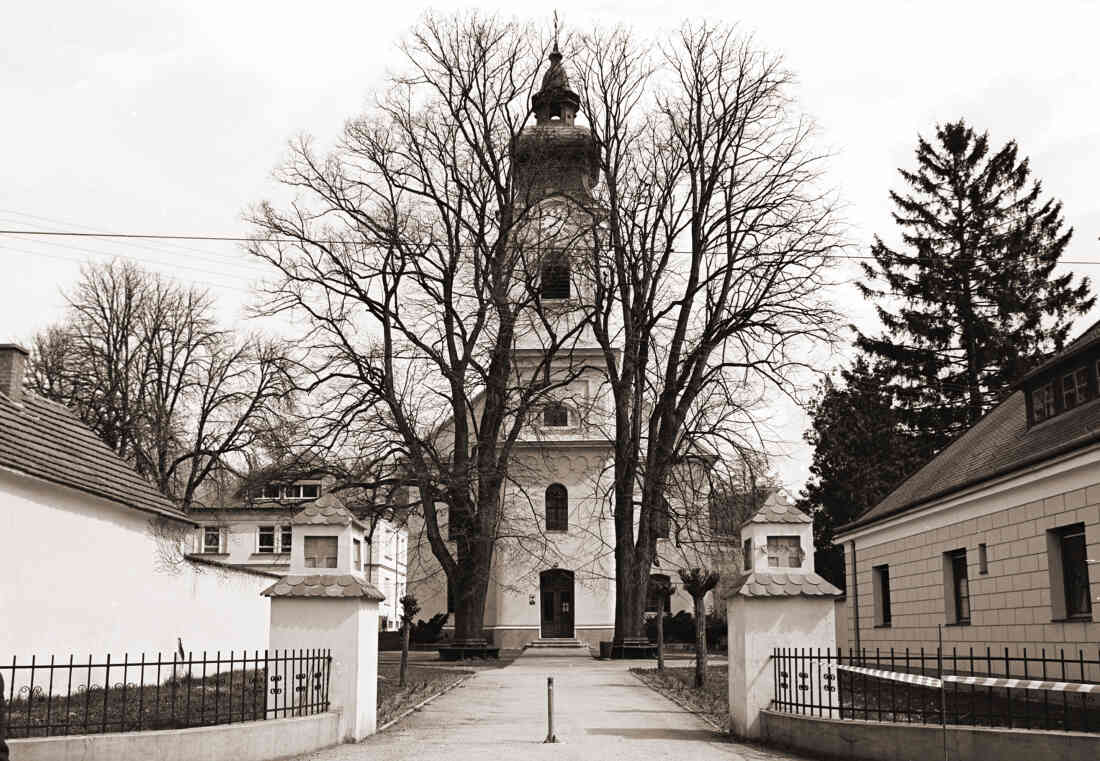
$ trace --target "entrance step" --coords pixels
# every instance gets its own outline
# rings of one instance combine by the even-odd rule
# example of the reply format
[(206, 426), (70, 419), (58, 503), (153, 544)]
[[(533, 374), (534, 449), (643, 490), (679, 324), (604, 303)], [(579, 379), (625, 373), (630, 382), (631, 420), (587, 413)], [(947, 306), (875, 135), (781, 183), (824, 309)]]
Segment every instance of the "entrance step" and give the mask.
[(566, 657), (590, 657), (589, 647), (587, 643), (575, 638), (540, 638), (527, 644), (523, 652), (523, 656)]

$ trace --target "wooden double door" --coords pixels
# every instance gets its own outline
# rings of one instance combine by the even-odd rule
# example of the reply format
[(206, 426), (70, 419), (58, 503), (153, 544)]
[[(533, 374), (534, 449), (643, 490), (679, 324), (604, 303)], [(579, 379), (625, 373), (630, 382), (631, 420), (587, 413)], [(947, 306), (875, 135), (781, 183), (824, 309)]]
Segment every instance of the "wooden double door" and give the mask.
[(570, 638), (574, 636), (574, 577), (573, 572), (561, 569), (553, 569), (540, 573), (541, 621), (541, 638)]

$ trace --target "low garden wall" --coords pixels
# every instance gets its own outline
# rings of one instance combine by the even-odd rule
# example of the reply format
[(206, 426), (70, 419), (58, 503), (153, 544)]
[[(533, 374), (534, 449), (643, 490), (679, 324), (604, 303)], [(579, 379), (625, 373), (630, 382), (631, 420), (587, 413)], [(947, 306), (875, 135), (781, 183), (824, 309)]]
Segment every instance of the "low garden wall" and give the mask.
[(262, 761), (310, 752), (339, 743), (339, 711), (330, 711), (309, 716), (266, 720), (174, 730), (76, 735), (8, 740), (11, 761), (118, 761), (122, 759), (156, 759), (162, 761)]
[[(768, 744), (812, 753), (814, 757), (874, 761), (911, 761), (944, 758), (944, 729), (937, 725), (826, 719), (766, 710), (761, 712), (761, 738)], [(1100, 735), (1076, 732), (1010, 729), (947, 725), (947, 757), (952, 761), (1061, 761), (1065, 759), (1100, 759)]]

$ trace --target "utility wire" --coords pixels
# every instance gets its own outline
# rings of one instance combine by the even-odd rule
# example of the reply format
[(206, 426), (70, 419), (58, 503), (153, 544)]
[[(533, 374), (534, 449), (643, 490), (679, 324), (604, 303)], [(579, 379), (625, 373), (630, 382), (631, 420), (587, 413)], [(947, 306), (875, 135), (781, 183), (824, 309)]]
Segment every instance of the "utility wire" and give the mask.
[[(150, 234), (128, 233), (102, 233), (92, 232), (0, 229), (0, 235), (22, 235), (39, 236), (82, 237), (108, 239), (130, 239), (172, 241), (208, 241), (247, 243), (282, 243), (299, 244), (303, 242), (296, 239), (286, 238), (261, 238), (217, 235)], [(876, 260), (873, 255), (843, 254), (833, 254), (831, 258), (855, 260)], [(343, 239), (319, 239), (303, 241), (307, 243), (332, 244), (354, 243), (358, 241)], [(1058, 264), (1100, 265), (1100, 261), (1059, 259)], [(670, 253), (683, 254), (693, 254), (690, 250), (670, 249)], [(474, 244), (464, 244), (460, 248), (475, 248)], [(1042, 257), (1032, 255), (1025, 258), (1038, 260)], [(908, 259), (917, 260), (924, 257), (904, 257)]]

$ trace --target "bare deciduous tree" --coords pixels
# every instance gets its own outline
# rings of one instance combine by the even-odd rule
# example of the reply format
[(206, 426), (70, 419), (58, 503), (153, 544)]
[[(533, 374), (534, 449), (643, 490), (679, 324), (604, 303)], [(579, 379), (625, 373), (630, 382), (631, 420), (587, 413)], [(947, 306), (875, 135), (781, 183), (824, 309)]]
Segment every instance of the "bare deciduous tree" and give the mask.
[[(597, 137), (605, 183), (599, 197), (606, 210), (606, 245), (597, 247), (587, 272), (594, 292), (593, 328), (604, 354), (607, 376), (614, 400), (615, 483), (616, 642), (640, 636), (648, 580), (655, 550), (653, 530), (670, 478), (685, 454), (705, 442), (751, 433), (753, 402), (770, 388), (789, 395), (798, 389), (798, 372), (807, 368), (808, 346), (833, 340), (834, 312), (820, 297), (830, 257), (840, 245), (831, 201), (820, 183), (822, 155), (812, 150), (810, 123), (796, 113), (790, 95), (791, 76), (781, 61), (729, 27), (687, 25), (653, 53), (621, 30), (584, 37), (579, 91)], [(740, 431), (726, 423), (700, 439), (692, 420), (716, 405), (742, 414), (719, 413), (717, 420), (740, 420)]]
[(108, 446), (184, 507), (190, 505), (200, 487), (237, 455), (250, 448), (286, 407), (294, 389), (293, 366), (278, 344), (252, 336), (238, 341), (231, 332), (217, 328), (208, 293), (184, 287), (127, 262), (85, 266), (81, 280), (68, 296), (70, 314), (64, 324), (47, 328), (32, 340), (30, 386), (40, 395), (69, 406)]
[(432, 555), (442, 569), (455, 602), (455, 642), (483, 640), (484, 610), (494, 553), (502, 534), (502, 507), (516, 443), (533, 416), (575, 377), (576, 370), (558, 364), (584, 323), (543, 307), (540, 280), (543, 262), (584, 232), (530, 191), (535, 184), (513, 167), (514, 147), (527, 118), (544, 51), (529, 28), (476, 15), (441, 18), (428, 15), (403, 46), (406, 67), (369, 113), (348, 123), (336, 149), (323, 159), (306, 138), (295, 142), (279, 177), (299, 197), (286, 210), (264, 203), (251, 216), (260, 234), (251, 250), (277, 273), (268, 289), (265, 313), (290, 312), (309, 325), (299, 344), (308, 351), (315, 376), (309, 389), (316, 405), (313, 427), (331, 451), (357, 451), (364, 445), (387, 451), (393, 474), (409, 483), (419, 497), (409, 501), (423, 523)]

